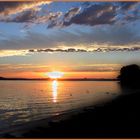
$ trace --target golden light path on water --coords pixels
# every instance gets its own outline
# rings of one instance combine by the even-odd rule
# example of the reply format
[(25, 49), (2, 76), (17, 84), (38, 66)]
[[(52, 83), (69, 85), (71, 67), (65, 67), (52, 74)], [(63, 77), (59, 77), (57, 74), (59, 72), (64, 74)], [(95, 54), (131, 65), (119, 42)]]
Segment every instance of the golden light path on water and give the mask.
[(54, 103), (57, 102), (57, 97), (58, 93), (57, 88), (58, 90), (58, 81), (57, 80), (53, 80), (52, 83), (52, 89), (53, 101)]

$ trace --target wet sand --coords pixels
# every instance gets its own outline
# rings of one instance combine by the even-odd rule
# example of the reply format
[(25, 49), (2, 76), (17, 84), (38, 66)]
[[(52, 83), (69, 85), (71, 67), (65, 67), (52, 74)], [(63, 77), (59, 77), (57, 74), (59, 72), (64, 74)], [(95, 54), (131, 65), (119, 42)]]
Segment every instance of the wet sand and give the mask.
[(101, 105), (87, 107), (83, 109), (75, 110), (66, 114), (59, 116), (59, 115), (52, 119), (46, 119), (30, 123), (31, 124), (25, 125), (20, 129), (14, 130), (10, 132), (11, 131), (8, 131), (0, 136), (5, 138), (12, 137), (16, 137), (21, 138), (19, 137), (28, 138), (140, 138), (140, 93), (139, 91), (129, 94), (125, 94), (120, 96), (115, 99), (104, 104), (99, 104)]

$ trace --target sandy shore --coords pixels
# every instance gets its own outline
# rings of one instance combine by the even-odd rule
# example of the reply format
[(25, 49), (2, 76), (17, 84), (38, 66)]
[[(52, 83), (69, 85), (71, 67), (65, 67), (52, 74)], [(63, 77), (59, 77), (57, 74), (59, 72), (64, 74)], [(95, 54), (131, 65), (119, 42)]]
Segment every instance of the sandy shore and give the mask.
[(124, 138), (136, 137), (140, 137), (140, 108), (139, 110), (140, 104), (140, 92), (136, 91), (130, 94), (125, 94), (116, 98), (116, 99), (103, 104), (101, 104), (94, 106), (72, 110), (62, 115), (57, 115), (53, 117), (33, 122), (25, 124), (16, 128), (11, 130), (7, 130), (7, 132), (3, 133), (1, 133), (1, 137), (16, 137), (21, 138), (19, 137), (32, 138), (104, 138), (102, 137), (111, 138), (119, 138), (126, 137)]

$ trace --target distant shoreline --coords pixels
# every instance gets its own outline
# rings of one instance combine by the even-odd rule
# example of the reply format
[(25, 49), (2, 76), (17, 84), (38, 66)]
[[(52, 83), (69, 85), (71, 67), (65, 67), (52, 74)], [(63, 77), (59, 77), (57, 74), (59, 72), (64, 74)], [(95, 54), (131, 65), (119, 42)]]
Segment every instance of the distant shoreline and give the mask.
[[(70, 79), (57, 79), (58, 81), (118, 81), (118, 79), (108, 79), (100, 78), (102, 79), (90, 78), (72, 78)], [(0, 77), (0, 80), (18, 80), (33, 81), (51, 81), (56, 80), (56, 79), (44, 78), (33, 78), (35, 79), (31, 78), (10, 78)]]

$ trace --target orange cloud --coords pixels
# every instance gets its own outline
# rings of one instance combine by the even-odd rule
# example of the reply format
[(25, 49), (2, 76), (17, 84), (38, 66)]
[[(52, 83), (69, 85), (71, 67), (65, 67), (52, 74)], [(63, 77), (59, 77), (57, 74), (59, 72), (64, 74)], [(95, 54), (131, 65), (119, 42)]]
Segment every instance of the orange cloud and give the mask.
[(38, 9), (39, 7), (40, 6), (44, 4), (48, 4), (52, 2), (48, 1), (36, 1), (36, 2), (34, 1), (30, 2), (32, 1), (28, 2), (30, 1), (26, 2), (0, 2), (1, 9), (0, 12), (0, 16), (8, 16), (10, 15), (19, 13), (30, 9)]

